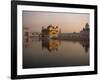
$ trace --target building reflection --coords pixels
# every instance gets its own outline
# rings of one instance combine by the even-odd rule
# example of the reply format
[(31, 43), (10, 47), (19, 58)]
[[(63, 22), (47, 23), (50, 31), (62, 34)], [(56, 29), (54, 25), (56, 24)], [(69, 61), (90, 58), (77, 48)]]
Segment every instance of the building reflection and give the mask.
[(60, 44), (60, 41), (55, 39), (42, 39), (42, 49), (46, 49), (50, 52), (54, 51), (58, 51), (58, 48)]
[(36, 37), (38, 36), (34, 37), (23, 37), (23, 45), (25, 48), (29, 48), (33, 46), (32, 43), (35, 42), (40, 42), (41, 41), (40, 37)]
[(79, 43), (81, 44), (87, 54), (88, 50), (89, 52), (89, 41), (80, 41)]
[[(48, 50), (49, 52), (58, 51), (61, 43), (62, 40), (63, 42), (63, 40), (53, 39), (44, 38), (42, 39), (39, 37), (31, 37), (33, 38), (27, 37), (28, 38), (24, 38), (23, 42), (24, 41), (23, 43), (25, 48), (30, 48), (31, 47), (32, 49), (33, 44), (35, 44), (37, 42), (41, 42), (42, 51), (43, 50)], [(84, 50), (87, 54), (89, 50), (89, 41), (87, 40), (83, 40), (77, 41), (71, 40), (71, 42), (75, 43), (79, 42), (77, 43), (81, 43), (80, 44), (84, 49)], [(65, 41), (70, 41), (68, 40), (64, 40)]]

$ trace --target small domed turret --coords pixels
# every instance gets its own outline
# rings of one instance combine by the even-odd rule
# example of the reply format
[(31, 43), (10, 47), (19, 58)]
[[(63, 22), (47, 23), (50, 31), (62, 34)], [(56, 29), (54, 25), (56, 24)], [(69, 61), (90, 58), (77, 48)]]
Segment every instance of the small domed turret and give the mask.
[(88, 29), (89, 28), (89, 24), (87, 23), (86, 22), (85, 28)]

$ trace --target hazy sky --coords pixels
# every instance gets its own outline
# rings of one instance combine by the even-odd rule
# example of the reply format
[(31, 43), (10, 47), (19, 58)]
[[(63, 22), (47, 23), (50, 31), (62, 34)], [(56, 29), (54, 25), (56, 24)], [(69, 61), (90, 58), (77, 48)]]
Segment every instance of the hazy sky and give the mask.
[(62, 13), (48, 12), (42, 12), (28, 11), (23, 11), (23, 17), (22, 15), (23, 23), (23, 27), (30, 27), (28, 28), (34, 32), (41, 32), (41, 29), (43, 25), (45, 28), (49, 25), (51, 24), (55, 26), (59, 26), (60, 29), (61, 27), (61, 32), (66, 33), (74, 32), (78, 32), (83, 29), (83, 28), (88, 21), (88, 24), (90, 20), (90, 16), (89, 14), (85, 14), (71, 13)]

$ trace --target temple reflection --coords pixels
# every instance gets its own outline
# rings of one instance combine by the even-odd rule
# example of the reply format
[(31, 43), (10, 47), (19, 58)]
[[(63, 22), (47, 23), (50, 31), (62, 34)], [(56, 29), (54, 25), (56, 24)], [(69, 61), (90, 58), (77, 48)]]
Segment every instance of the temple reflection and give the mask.
[(50, 52), (55, 51), (57, 51), (60, 44), (60, 41), (55, 39), (49, 39), (51, 40), (47, 39), (42, 39), (42, 50), (45, 49), (46, 49)]
[[(59, 49), (59, 45), (60, 47), (61, 43), (63, 40), (53, 39), (42, 38), (42, 39), (39, 37), (33, 37), (29, 38), (31, 37), (28, 37), (24, 38), (23, 42), (24, 40), (23, 45), (25, 48), (30, 48), (31, 47), (32, 49), (32, 46), (36, 46), (34, 44), (37, 42), (41, 42), (42, 51), (43, 50), (48, 50), (50, 52), (54, 51), (58, 51)], [(82, 40), (84, 41), (80, 40), (82, 41), (77, 41), (71, 40), (70, 42), (74, 43), (78, 43), (83, 47), (85, 52), (88, 53), (89, 49), (89, 41), (87, 40)], [(65, 41), (70, 41), (68, 40), (64, 40)], [(32, 44), (33, 44), (33, 45), (32, 45)]]

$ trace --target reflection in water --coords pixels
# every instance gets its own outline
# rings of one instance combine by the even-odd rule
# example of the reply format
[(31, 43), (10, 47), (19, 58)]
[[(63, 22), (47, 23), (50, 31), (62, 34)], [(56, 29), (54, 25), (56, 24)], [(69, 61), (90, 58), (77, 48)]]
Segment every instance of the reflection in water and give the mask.
[[(26, 48), (32, 45), (30, 44), (35, 41), (36, 42), (37, 41), (41, 41), (42, 43), (41, 48), (42, 46), (42, 50), (45, 49), (46, 49), (50, 52), (54, 51), (58, 51), (58, 47), (60, 46), (61, 42), (61, 40), (53, 39), (46, 39), (48, 38), (42, 39), (38, 37), (34, 37), (32, 38), (25, 38), (24, 41), (24, 47)], [(74, 41), (70, 40), (72, 41), (67, 40), (66, 41), (74, 43), (79, 42), (77, 43), (81, 43), (80, 44), (84, 49), (86, 53), (88, 52), (89, 48), (89, 41), (85, 40), (87, 41), (82, 40), (84, 41)], [(65, 40), (64, 39), (64, 41), (65, 41)]]
[(51, 52), (54, 51), (58, 51), (58, 48), (60, 44), (60, 41), (58, 40), (52, 39), (48, 40), (50, 39), (42, 39), (42, 46), (43, 50), (44, 48)]
[[(50, 67), (54, 67), (69, 66), (78, 66), (89, 65), (89, 41), (77, 41), (63, 40), (51, 39), (45, 38), (41, 39), (40, 37), (30, 37), (32, 38), (26, 37), (28, 38), (24, 38), (23, 45), (24, 49), (23, 47), (23, 68), (37, 68)], [(51, 55), (50, 53), (55, 53)], [(85, 54), (86, 53), (88, 54)]]
[(80, 43), (84, 49), (86, 53), (88, 52), (89, 48), (89, 41), (81, 41)]

